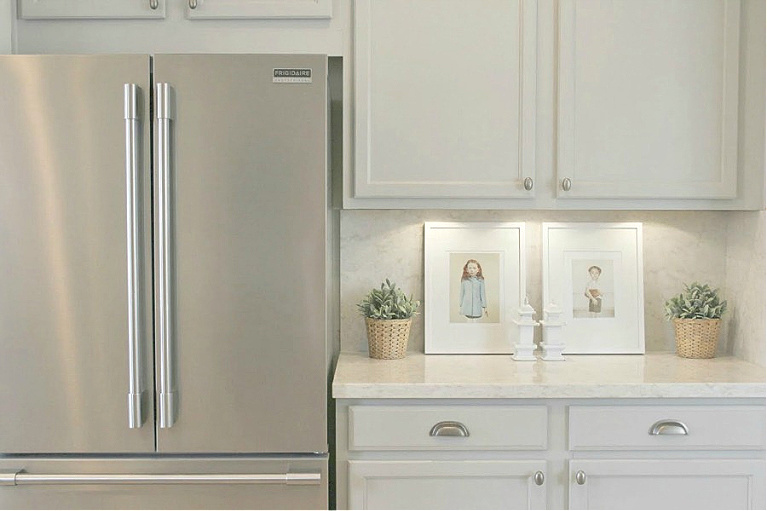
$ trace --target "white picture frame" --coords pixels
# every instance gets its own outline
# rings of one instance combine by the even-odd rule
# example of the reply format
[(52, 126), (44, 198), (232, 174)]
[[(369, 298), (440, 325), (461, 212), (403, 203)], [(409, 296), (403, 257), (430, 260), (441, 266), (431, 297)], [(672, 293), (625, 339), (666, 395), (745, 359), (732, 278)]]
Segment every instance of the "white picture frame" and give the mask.
[(543, 245), (543, 294), (544, 308), (555, 303), (563, 312), (561, 319), (565, 324), (562, 331), (566, 354), (641, 354), (645, 353), (642, 223), (542, 223)]
[(525, 223), (499, 222), (426, 222), (424, 228), (424, 294), (425, 354), (511, 354), (518, 339), (518, 328), (513, 321), (526, 294), (525, 235)]

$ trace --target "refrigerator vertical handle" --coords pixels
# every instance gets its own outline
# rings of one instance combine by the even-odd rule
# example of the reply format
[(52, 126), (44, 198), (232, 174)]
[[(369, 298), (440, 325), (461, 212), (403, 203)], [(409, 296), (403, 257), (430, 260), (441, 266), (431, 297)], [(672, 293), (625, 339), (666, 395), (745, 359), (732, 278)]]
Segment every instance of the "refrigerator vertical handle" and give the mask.
[(129, 428), (140, 428), (143, 423), (142, 410), (141, 361), (139, 337), (141, 330), (140, 300), (139, 240), (139, 157), (138, 135), (139, 127), (139, 87), (135, 84), (124, 84), (124, 97), (126, 184), (127, 255), (128, 326), (128, 359), (129, 369), (128, 420)]
[(158, 270), (159, 288), (158, 292), (159, 306), (159, 377), (159, 428), (170, 428), (175, 421), (175, 392), (173, 391), (172, 364), (172, 350), (173, 338), (171, 268), (172, 260), (171, 237), (170, 142), (170, 126), (172, 118), (172, 89), (168, 83), (156, 83), (155, 110), (157, 118), (157, 159), (158, 181)]

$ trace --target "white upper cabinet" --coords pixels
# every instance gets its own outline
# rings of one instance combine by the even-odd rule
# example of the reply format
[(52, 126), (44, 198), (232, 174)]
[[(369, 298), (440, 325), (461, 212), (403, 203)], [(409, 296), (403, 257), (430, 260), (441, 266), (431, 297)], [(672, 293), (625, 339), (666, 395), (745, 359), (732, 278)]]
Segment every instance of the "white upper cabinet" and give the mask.
[(165, 3), (172, 1), (184, 6), (189, 19), (239, 19), (282, 18), (330, 18), (332, 14), (332, 0), (18, 0), (20, 17), (24, 19), (55, 19), (62, 18), (85, 19), (111, 18), (118, 19), (165, 18), (166, 14)]
[(250, 19), (273, 18), (330, 18), (332, 14), (332, 0), (184, 0), (188, 3), (187, 16), (192, 19)]
[(354, 5), (354, 198), (532, 198), (535, 190), (536, 40), (537, 0), (432, 0), (355, 0)]
[(150, 18), (165, 18), (165, 6), (166, 0), (19, 0), (19, 16), (23, 19), (48, 19), (69, 18), (74, 19), (125, 18), (129, 19)]
[(559, 4), (558, 53), (557, 162), (557, 198), (718, 199), (731, 199), (737, 196), (739, 53), (740, 0), (561, 0)]

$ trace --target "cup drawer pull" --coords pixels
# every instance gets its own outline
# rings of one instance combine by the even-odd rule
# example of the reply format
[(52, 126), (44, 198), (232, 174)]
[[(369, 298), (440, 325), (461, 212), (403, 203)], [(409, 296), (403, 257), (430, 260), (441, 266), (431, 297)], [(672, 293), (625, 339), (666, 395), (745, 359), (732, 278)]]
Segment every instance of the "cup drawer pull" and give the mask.
[(469, 437), (469, 431), (465, 425), (459, 422), (451, 421), (442, 421), (433, 426), (429, 434), (433, 437), (440, 436), (463, 437)]
[(688, 435), (689, 433), (688, 427), (680, 421), (676, 420), (662, 420), (655, 423), (650, 429), (649, 434), (654, 436), (663, 435)]

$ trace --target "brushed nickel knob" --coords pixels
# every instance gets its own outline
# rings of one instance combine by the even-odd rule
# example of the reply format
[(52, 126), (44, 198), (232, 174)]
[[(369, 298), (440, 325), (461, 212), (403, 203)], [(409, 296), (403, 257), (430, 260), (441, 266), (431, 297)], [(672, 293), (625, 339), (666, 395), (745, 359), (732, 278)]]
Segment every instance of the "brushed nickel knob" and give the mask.
[(576, 474), (575, 479), (577, 484), (580, 485), (584, 485), (586, 481), (586, 474), (581, 470), (579, 470)]
[(195, 9), (197, 8), (198, 4), (197, 5), (197, 0), (189, 0), (189, 8), (194, 10)]
[(150, 7), (152, 10), (156, 10), (159, 6), (159, 0), (150, 0), (150, 4), (149, 2)]
[(534, 473), (533, 479), (535, 484), (541, 487), (544, 483), (545, 479), (544, 475), (542, 471), (538, 471)]
[(561, 185), (563, 190), (567, 192), (571, 190), (572, 182), (570, 178), (564, 178), (562, 181)]
[(524, 189), (527, 191), (531, 191), (533, 189), (534, 183), (532, 178), (530, 177), (526, 177), (523, 182)]

